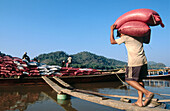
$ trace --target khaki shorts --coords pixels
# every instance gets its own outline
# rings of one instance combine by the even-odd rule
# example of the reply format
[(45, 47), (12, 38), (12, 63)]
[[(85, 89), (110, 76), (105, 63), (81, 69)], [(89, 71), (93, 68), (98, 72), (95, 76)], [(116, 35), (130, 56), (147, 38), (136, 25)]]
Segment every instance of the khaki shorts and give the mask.
[(148, 73), (147, 69), (148, 71), (147, 64), (146, 64), (142, 66), (131, 67), (127, 67), (126, 69), (125, 78), (126, 81), (133, 81), (142, 82), (142, 81), (148, 74)]

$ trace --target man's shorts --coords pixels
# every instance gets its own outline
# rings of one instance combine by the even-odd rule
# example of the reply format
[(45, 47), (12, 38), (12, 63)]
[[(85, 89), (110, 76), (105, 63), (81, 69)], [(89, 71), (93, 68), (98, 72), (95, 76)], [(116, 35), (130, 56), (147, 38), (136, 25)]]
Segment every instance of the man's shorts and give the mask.
[(125, 79), (127, 81), (133, 81), (142, 82), (142, 78), (143, 80), (148, 74), (148, 73), (147, 69), (148, 71), (147, 64), (146, 64), (142, 66), (130, 67), (129, 66), (126, 68)]

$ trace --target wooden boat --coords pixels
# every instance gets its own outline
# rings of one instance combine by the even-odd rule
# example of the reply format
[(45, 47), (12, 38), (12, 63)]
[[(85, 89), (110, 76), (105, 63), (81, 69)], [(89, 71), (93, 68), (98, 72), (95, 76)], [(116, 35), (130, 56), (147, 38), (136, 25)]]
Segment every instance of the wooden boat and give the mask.
[(147, 75), (146, 79), (170, 79), (170, 68), (167, 68), (163, 69), (152, 69), (148, 70), (148, 77)]
[[(63, 80), (68, 83), (82, 83), (89, 82), (87, 83), (93, 82), (97, 82), (112, 81), (118, 81), (120, 77), (123, 81), (124, 79), (125, 75), (122, 71), (122, 73), (109, 73), (99, 74), (89, 75), (85, 75), (69, 76), (63, 76), (59, 77), (59, 76), (57, 77)], [(32, 84), (45, 84), (44, 80), (43, 80), (40, 75), (39, 77), (28, 77), (12, 78), (0, 78), (0, 85), (12, 85), (23, 84), (27, 85)], [(47, 77), (50, 78), (52, 81), (53, 79), (53, 77)]]
[(167, 75), (151, 75), (146, 77), (146, 79), (170, 79), (170, 74), (165, 74)]

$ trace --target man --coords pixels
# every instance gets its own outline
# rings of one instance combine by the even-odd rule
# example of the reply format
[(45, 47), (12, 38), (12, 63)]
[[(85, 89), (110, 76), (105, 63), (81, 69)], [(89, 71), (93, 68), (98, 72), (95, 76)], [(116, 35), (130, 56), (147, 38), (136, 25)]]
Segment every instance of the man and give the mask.
[(60, 67), (64, 67), (65, 65), (65, 60), (62, 61), (62, 66)]
[[(125, 81), (134, 88), (138, 90), (138, 100), (134, 103), (131, 105), (136, 105), (141, 107), (146, 106), (150, 103), (151, 99), (155, 96), (154, 95), (153, 93), (149, 91), (144, 88), (144, 84), (142, 79), (147, 76), (147, 60), (144, 51), (143, 47), (143, 43), (144, 43), (148, 44), (150, 41), (150, 37), (133, 37), (123, 34), (122, 34), (118, 32), (118, 36), (121, 38), (115, 40), (114, 37), (114, 30), (116, 27), (117, 26), (113, 24), (111, 27), (111, 31), (110, 40), (111, 44), (119, 44), (124, 43), (126, 47), (128, 54), (128, 64), (125, 75)], [(145, 94), (145, 98), (146, 98), (144, 102), (142, 102), (143, 94)]]
[(30, 59), (28, 55), (27, 56), (27, 52), (24, 52), (24, 54), (22, 58), (24, 60), (28, 60), (26, 61), (30, 62)]
[(69, 56), (67, 60), (69, 62), (66, 63), (66, 67), (69, 67), (69, 63), (70, 65), (72, 61), (72, 57)]

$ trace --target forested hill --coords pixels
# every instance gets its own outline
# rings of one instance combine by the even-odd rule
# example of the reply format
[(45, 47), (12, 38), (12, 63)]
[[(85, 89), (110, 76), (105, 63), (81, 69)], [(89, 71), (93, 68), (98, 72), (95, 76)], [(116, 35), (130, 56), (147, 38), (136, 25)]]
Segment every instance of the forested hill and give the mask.
[[(58, 52), (54, 52), (46, 54), (42, 54), (37, 57), (38, 60), (40, 60), (40, 62), (45, 63), (51, 65), (59, 65), (61, 66), (63, 60), (65, 60), (67, 63), (67, 58), (70, 56), (72, 57), (72, 62), (71, 66), (74, 67), (81, 67), (92, 68), (107, 69), (118, 68), (122, 68), (126, 66), (128, 64), (125, 62), (113, 59), (109, 59), (103, 56), (99, 56), (95, 54), (89, 52), (83, 51), (85, 52), (82, 52), (72, 55), (69, 55), (62, 51), (56, 51)], [(166, 67), (163, 63), (158, 63), (151, 61), (152, 62), (148, 62), (148, 68), (151, 69), (157, 69), (161, 68)]]
[[(126, 66), (127, 64), (126, 62), (120, 61), (113, 59), (109, 59), (103, 56), (99, 56), (95, 54), (88, 52), (82, 52), (72, 55), (70, 55), (64, 52), (62, 51), (56, 51), (58, 52), (54, 52), (46, 54), (42, 54), (36, 57), (40, 62), (45, 63), (49, 65), (57, 65), (61, 66), (63, 60), (65, 60), (67, 63), (67, 58), (70, 56), (72, 57), (72, 62), (71, 67), (93, 68), (98, 69), (96, 68), (105, 69), (122, 68)], [(148, 63), (148, 68), (151, 69), (158, 69), (166, 67), (163, 63), (158, 63), (151, 61), (149, 62)], [(8, 56), (12, 57), (13, 56), (9, 55), (0, 52), (0, 56)]]
[(149, 69), (158, 69), (166, 67), (166, 65), (162, 63), (158, 63), (151, 61), (149, 61), (148, 64)]
[(99, 56), (95, 54), (88, 52), (82, 52), (72, 55), (69, 55), (62, 51), (56, 51), (58, 52), (54, 52), (46, 54), (42, 54), (37, 57), (36, 58), (41, 61), (39, 62), (45, 63), (50, 65), (55, 64), (55, 65), (59, 65), (61, 66), (63, 60), (65, 60), (67, 63), (67, 58), (70, 56), (72, 57), (72, 62), (71, 66), (74, 67), (79, 67), (96, 68), (104, 69), (117, 68), (121, 68), (127, 65), (127, 63), (122, 61), (120, 61), (113, 59), (109, 59), (103, 56)]

